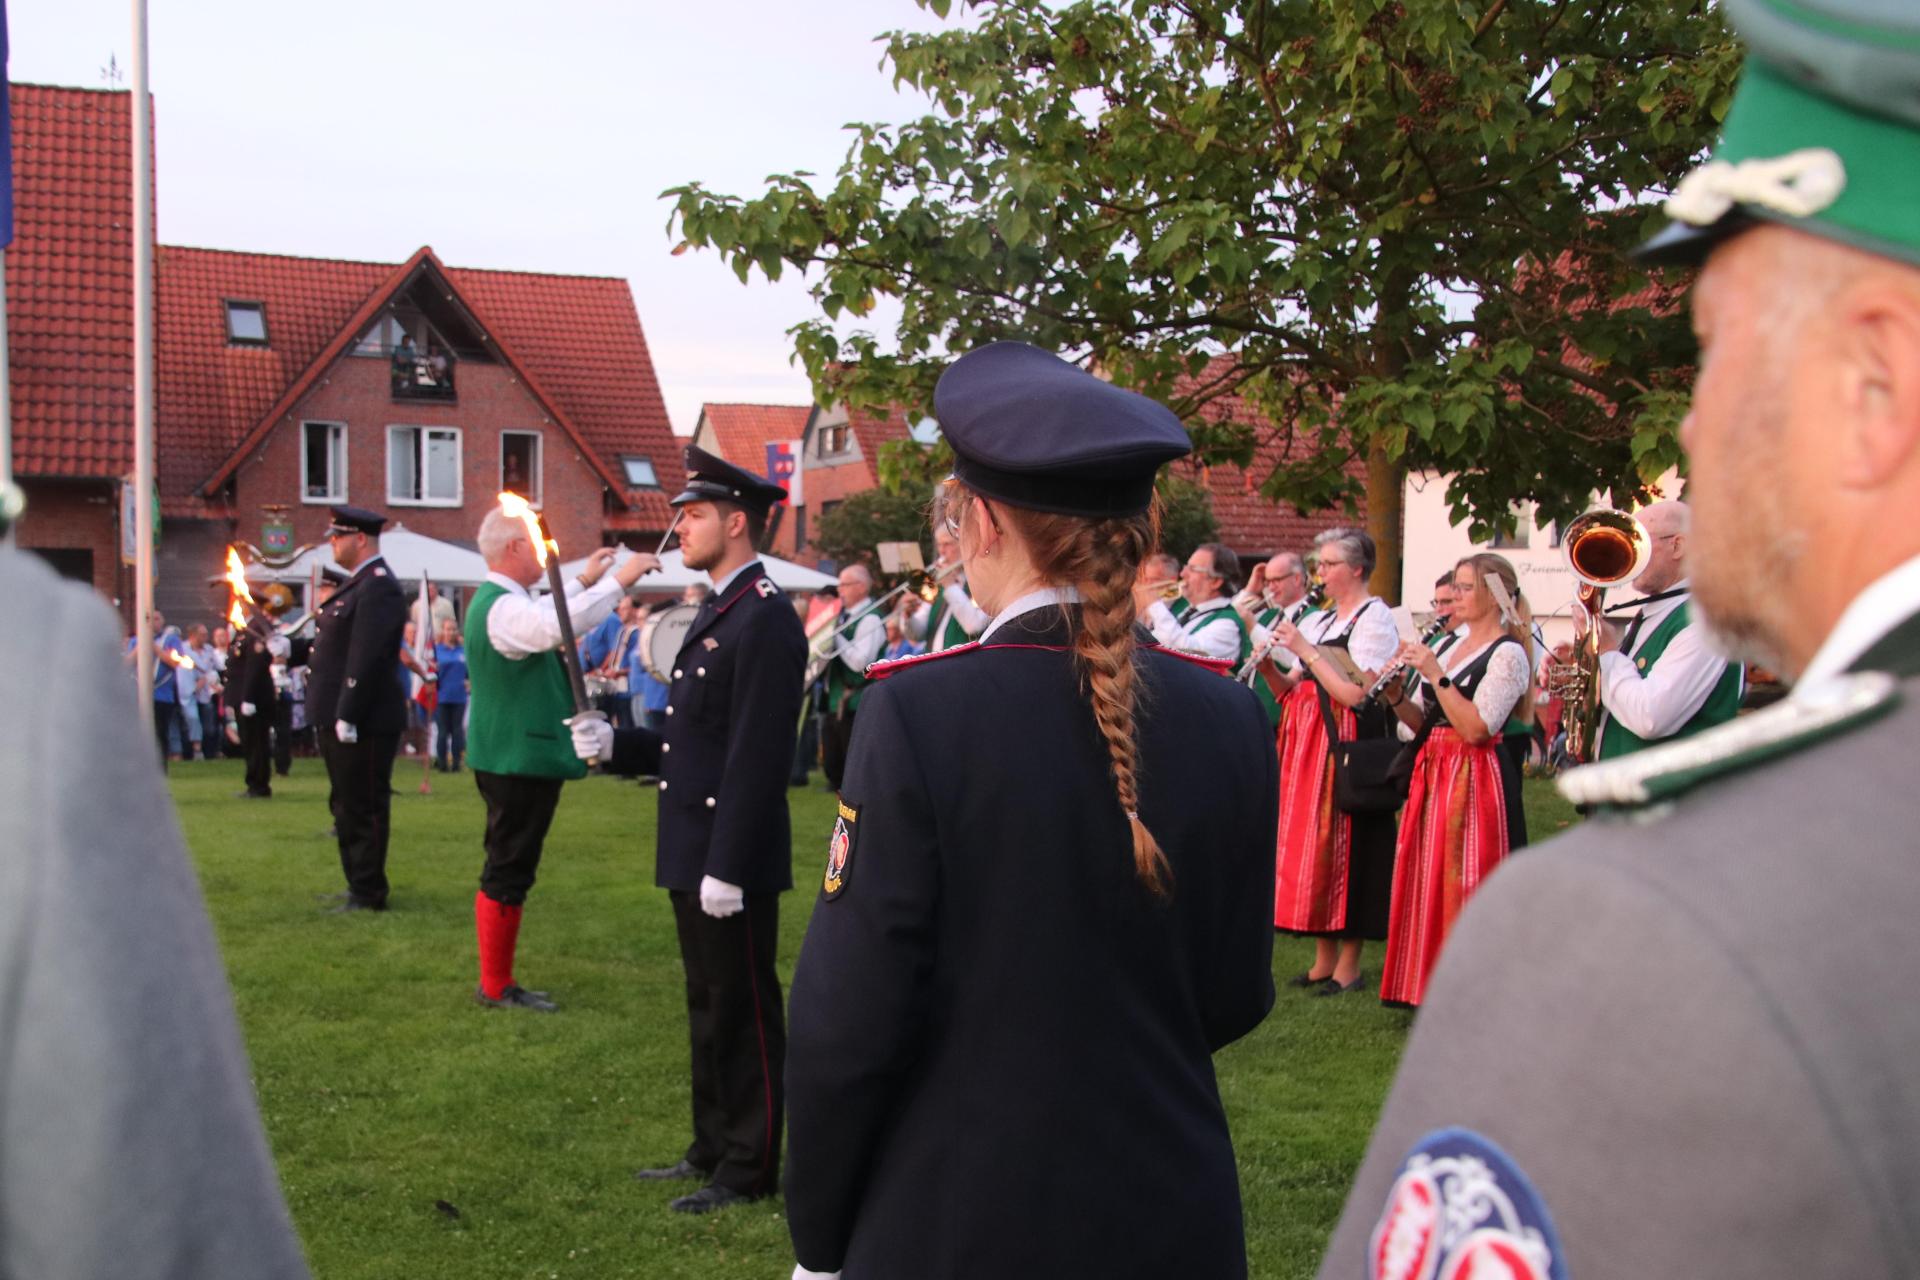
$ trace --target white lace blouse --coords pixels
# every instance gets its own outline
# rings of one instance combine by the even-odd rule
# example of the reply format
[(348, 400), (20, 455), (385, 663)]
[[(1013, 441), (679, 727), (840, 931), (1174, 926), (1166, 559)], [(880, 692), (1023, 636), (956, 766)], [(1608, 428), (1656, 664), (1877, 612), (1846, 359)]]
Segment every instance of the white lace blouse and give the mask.
[[(1489, 660), (1487, 670), (1473, 693), (1472, 702), (1484, 725), (1490, 733), (1498, 734), (1531, 686), (1532, 673), (1522, 647), (1515, 644), (1502, 646)], [(1480, 645), (1468, 652), (1457, 648), (1443, 655), (1442, 667), (1449, 677), (1455, 677), (1486, 651), (1488, 645)], [(1398, 725), (1399, 736), (1404, 741), (1414, 738), (1414, 730), (1403, 722)]]

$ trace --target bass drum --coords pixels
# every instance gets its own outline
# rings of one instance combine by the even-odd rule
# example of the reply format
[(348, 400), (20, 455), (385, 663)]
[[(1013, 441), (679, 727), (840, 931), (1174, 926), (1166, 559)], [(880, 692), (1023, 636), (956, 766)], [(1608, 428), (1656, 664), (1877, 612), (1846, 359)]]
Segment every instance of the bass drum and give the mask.
[(691, 604), (679, 603), (650, 613), (640, 632), (639, 655), (646, 670), (663, 684), (671, 684), (673, 664), (687, 635), (697, 619), (699, 607)]

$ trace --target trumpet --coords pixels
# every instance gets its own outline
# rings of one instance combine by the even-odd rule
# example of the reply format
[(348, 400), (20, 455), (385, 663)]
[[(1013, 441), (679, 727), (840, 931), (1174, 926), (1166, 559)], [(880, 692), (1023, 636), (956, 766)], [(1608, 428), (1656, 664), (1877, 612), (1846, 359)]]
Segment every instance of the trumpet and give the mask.
[[(1386, 667), (1364, 695), (1365, 701), (1376, 701), (1387, 685), (1409, 665), (1406, 660), (1396, 660)], [(1420, 633), (1418, 638), (1421, 644), (1430, 643), (1447, 629), (1447, 620), (1435, 616)]]
[(945, 585), (946, 580), (962, 567), (962, 562), (956, 561), (950, 564), (937, 563), (931, 571), (923, 569), (911, 571), (903, 581), (877, 599), (874, 604), (881, 605), (894, 598), (910, 591), (929, 604), (937, 599)]
[(1644, 570), (1652, 549), (1652, 538), (1642, 523), (1630, 514), (1596, 507), (1567, 526), (1563, 541), (1564, 556), (1578, 583), (1574, 609), (1577, 632), (1574, 661), (1547, 666), (1545, 687), (1564, 701), (1563, 722), (1569, 754), (1582, 762), (1591, 760), (1601, 716), (1599, 664), (1603, 601), (1607, 589), (1633, 580)]

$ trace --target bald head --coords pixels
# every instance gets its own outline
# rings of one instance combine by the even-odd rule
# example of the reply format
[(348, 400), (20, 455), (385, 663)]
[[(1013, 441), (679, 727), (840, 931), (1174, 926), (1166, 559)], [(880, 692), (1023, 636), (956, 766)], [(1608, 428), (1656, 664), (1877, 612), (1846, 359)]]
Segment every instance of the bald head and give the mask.
[(1635, 514), (1651, 535), (1657, 538), (1690, 532), (1691, 520), (1690, 508), (1681, 500), (1664, 500), (1640, 509)]

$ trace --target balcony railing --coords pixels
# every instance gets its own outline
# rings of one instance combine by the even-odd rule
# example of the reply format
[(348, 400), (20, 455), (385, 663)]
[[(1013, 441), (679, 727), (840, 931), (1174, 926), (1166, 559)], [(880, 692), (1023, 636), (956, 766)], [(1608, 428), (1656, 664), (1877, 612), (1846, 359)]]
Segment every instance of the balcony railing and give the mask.
[(453, 361), (445, 355), (413, 356), (396, 352), (392, 360), (392, 394), (395, 399), (455, 400), (456, 396)]

